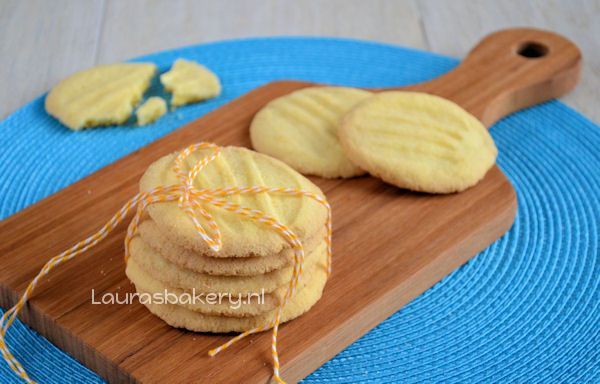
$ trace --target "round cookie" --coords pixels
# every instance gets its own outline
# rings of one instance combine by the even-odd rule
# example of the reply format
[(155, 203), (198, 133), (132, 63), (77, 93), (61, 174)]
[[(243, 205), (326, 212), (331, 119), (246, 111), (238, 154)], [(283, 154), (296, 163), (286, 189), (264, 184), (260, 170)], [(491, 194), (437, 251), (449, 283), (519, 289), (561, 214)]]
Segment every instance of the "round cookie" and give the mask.
[[(263, 290), (267, 293), (273, 292), (289, 283), (292, 276), (292, 267), (287, 267), (264, 274), (252, 276), (216, 276), (204, 274), (181, 268), (165, 259), (160, 254), (143, 242), (140, 236), (135, 236), (130, 243), (130, 257), (152, 277), (167, 284), (172, 287), (188, 290), (194, 289), (199, 292), (230, 292), (234, 294), (244, 294), (248, 292), (259, 292)], [(312, 252), (305, 255), (304, 267), (308, 270), (318, 262), (320, 255), (326, 252), (326, 246), (324, 242)]]
[[(197, 332), (227, 333), (228, 332), (242, 332), (260, 326), (273, 320), (274, 310), (258, 316), (241, 318), (205, 315), (181, 306), (169, 304), (143, 303), (151, 312), (171, 326)], [(327, 280), (326, 264), (322, 263), (315, 268), (308, 285), (296, 293), (284, 308), (280, 323), (290, 321), (306, 312), (320, 299)], [(136, 286), (137, 293), (154, 293)]]
[(52, 89), (45, 99), (45, 107), (47, 112), (72, 130), (79, 130), (84, 128), (102, 125), (121, 124), (128, 120), (132, 113), (134, 107), (141, 99), (157, 69), (153, 63), (120, 63), (122, 64), (102, 65), (78, 72), (63, 80)]
[[(212, 214), (221, 232), (222, 248), (219, 252), (213, 252), (197, 233), (190, 219), (179, 207), (177, 202), (163, 202), (150, 205), (147, 210), (152, 219), (171, 242), (211, 257), (244, 257), (274, 255), (291, 246), (279, 233), (269, 226), (252, 221), (239, 215), (208, 204), (203, 205), (206, 211)], [(204, 188), (245, 187), (255, 185), (301, 189), (323, 196), (321, 190), (306, 178), (279, 160), (244, 148), (236, 147), (223, 147), (220, 156), (208, 164), (195, 178), (195, 187)], [(325, 225), (327, 214), (326, 208), (317, 202), (307, 197), (268, 193), (227, 196), (225, 199), (251, 209), (256, 209), (274, 217), (287, 226), (304, 242), (322, 230)], [(176, 153), (164, 157), (151, 164), (140, 180), (140, 191), (149, 191), (156, 187), (180, 184), (173, 170)], [(185, 160), (188, 171), (194, 164), (213, 152), (206, 150), (193, 153)], [(205, 228), (209, 228), (205, 220), (198, 218)]]
[(346, 178), (365, 174), (366, 172), (353, 163), (342, 150), (337, 135), (339, 119), (356, 104), (372, 96), (371, 92), (359, 89), (346, 87), (310, 87), (295, 91), (270, 102), (256, 114), (251, 124), (250, 133), (253, 148), (283, 161), (302, 173), (329, 178), (341, 177)]
[(415, 92), (390, 91), (380, 93), (357, 105), (342, 120), (339, 132), (340, 140), (344, 149), (350, 158), (373, 175), (399, 187), (419, 191), (433, 193), (449, 193), (461, 191), (474, 185), (482, 179), (495, 162), (497, 150), (493, 140), (482, 123), (458, 105), (448, 100), (428, 94)]
[[(234, 258), (219, 258), (206, 256), (190, 250), (169, 241), (152, 220), (148, 219), (141, 222), (138, 228), (138, 232), (143, 241), (169, 261), (181, 268), (196, 272), (219, 276), (250, 276), (267, 273), (293, 264), (294, 251), (290, 248), (286, 249), (277, 254), (258, 257)], [(321, 232), (313, 236), (303, 244), (305, 253), (308, 254), (322, 243), (326, 232), (324, 227)]]

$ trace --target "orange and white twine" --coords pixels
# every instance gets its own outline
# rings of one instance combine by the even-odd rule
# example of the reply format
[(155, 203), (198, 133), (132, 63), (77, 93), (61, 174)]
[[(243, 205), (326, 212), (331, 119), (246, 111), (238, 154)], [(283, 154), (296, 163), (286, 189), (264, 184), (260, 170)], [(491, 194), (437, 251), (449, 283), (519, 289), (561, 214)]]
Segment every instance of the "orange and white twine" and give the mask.
[[(137, 232), (138, 225), (145, 210), (150, 204), (177, 200), (179, 206), (191, 220), (198, 234), (213, 251), (219, 251), (222, 246), (220, 231), (213, 217), (204, 207), (209, 206), (217, 207), (236, 214), (251, 221), (269, 226), (280, 234), (291, 246), (294, 252), (294, 260), (292, 277), (283, 299), (275, 312), (272, 320), (256, 328), (245, 331), (217, 348), (209, 351), (209, 356), (214, 356), (246, 336), (272, 328), (272, 338), (273, 378), (280, 383), (285, 383), (280, 375), (280, 367), (277, 349), (277, 336), (283, 310), (287, 303), (295, 293), (303, 273), (304, 251), (302, 243), (296, 234), (288, 227), (273, 217), (259, 210), (248, 208), (229, 201), (225, 197), (234, 195), (267, 193), (309, 198), (327, 208), (326, 234), (327, 256), (327, 271), (331, 274), (331, 236), (332, 232), (331, 221), (331, 209), (325, 197), (308, 191), (292, 188), (258, 186), (215, 188), (205, 188), (199, 189), (194, 186), (194, 180), (204, 167), (220, 155), (221, 147), (211, 143), (202, 142), (190, 146), (179, 153), (175, 160), (174, 170), (179, 179), (180, 184), (168, 186), (160, 186), (147, 192), (140, 192), (131, 199), (96, 233), (49, 260), (30, 283), (21, 298), (13, 307), (6, 311), (0, 320), (0, 350), (9, 367), (27, 383), (35, 383), (28, 375), (23, 367), (10, 351), (6, 343), (6, 333), (30, 297), (42, 277), (61, 264), (80, 255), (100, 242), (137, 206), (136, 212), (127, 230), (125, 241), (125, 260), (129, 255), (129, 246), (132, 238)], [(184, 169), (184, 160), (197, 150), (210, 150), (210, 155), (201, 159), (186, 173)], [(198, 214), (204, 219), (208, 226), (208, 231), (199, 223)]]

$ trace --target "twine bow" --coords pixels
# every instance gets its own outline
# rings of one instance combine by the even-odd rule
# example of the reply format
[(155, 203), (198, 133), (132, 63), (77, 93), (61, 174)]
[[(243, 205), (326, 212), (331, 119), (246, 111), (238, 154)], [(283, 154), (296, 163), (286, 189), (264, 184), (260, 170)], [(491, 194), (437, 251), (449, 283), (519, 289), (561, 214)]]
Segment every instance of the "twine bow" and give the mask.
[[(295, 293), (303, 273), (304, 251), (302, 243), (296, 234), (284, 224), (273, 217), (259, 210), (248, 208), (229, 201), (225, 197), (236, 195), (267, 193), (309, 198), (326, 207), (327, 211), (326, 231), (327, 259), (327, 272), (331, 274), (331, 209), (325, 197), (308, 191), (292, 188), (258, 186), (213, 188), (203, 188), (199, 189), (194, 186), (194, 180), (206, 165), (217, 158), (221, 152), (221, 147), (211, 143), (202, 142), (190, 146), (179, 153), (175, 160), (174, 170), (180, 184), (168, 186), (160, 186), (147, 192), (140, 192), (131, 199), (96, 233), (49, 260), (30, 283), (21, 298), (13, 307), (6, 311), (0, 320), (0, 350), (9, 367), (27, 383), (35, 383), (10, 351), (6, 343), (6, 333), (32, 294), (40, 279), (48, 274), (51, 270), (85, 252), (100, 242), (137, 206), (136, 212), (127, 230), (125, 241), (125, 260), (128, 260), (130, 242), (136, 233), (143, 214), (149, 205), (162, 202), (177, 201), (179, 207), (190, 219), (199, 235), (213, 251), (218, 252), (222, 246), (221, 234), (218, 226), (213, 217), (204, 207), (209, 206), (217, 207), (236, 214), (245, 219), (268, 226), (280, 234), (290, 245), (294, 252), (294, 259), (292, 276), (283, 299), (274, 314), (273, 319), (258, 327), (245, 331), (222, 345), (208, 352), (210, 356), (214, 356), (232, 345), (246, 336), (272, 328), (272, 341), (271, 346), (273, 362), (273, 378), (280, 383), (285, 383), (279, 372), (280, 367), (277, 349), (277, 336), (283, 310), (286, 304)], [(186, 173), (184, 169), (184, 160), (197, 150), (211, 150), (211, 154), (201, 159)], [(198, 219), (199, 215), (206, 221), (209, 231), (204, 228)]]

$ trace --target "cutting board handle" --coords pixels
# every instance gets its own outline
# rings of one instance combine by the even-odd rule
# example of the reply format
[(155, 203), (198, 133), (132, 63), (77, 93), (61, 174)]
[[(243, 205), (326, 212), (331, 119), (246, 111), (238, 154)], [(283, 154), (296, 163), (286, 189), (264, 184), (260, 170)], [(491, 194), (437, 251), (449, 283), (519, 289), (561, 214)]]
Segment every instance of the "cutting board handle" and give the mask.
[(455, 69), (444, 75), (431, 81), (408, 87), (409, 89), (427, 92), (449, 99), (457, 103), (477, 117), (488, 127), (501, 118), (513, 112), (563, 95), (575, 87), (580, 77), (582, 56), (579, 48), (566, 38), (552, 32), (528, 28), (512, 28), (498, 31), (487, 36), (473, 48), (466, 58)]

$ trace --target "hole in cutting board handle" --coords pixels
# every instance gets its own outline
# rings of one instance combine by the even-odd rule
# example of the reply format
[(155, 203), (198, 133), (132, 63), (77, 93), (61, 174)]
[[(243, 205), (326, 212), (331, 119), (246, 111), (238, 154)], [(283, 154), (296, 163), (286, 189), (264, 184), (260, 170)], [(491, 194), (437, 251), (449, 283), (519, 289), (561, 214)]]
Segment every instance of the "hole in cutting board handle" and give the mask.
[(517, 50), (517, 52), (520, 56), (531, 59), (541, 58), (547, 55), (550, 49), (545, 45), (541, 43), (535, 42), (526, 42), (521, 44)]

